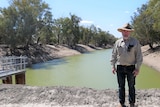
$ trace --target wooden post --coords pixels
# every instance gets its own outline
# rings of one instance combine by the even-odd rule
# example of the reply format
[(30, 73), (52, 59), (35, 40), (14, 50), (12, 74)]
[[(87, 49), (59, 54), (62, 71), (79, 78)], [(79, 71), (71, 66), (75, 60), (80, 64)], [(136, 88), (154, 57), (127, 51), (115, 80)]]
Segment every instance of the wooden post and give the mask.
[(7, 76), (9, 77), (6, 77), (1, 81), (5, 84), (12, 84), (12, 76)]
[(15, 83), (18, 84), (25, 84), (25, 71), (24, 73), (16, 74), (15, 77)]

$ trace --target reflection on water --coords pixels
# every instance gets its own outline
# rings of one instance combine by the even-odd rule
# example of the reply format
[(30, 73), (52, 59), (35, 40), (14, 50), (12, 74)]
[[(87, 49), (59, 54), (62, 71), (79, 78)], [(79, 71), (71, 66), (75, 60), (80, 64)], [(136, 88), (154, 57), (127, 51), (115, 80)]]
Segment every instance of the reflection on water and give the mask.
[(62, 59), (56, 59), (44, 62), (43, 63), (33, 64), (31, 68), (34, 69), (43, 69), (56, 65), (67, 63), (67, 59), (66, 61), (63, 57)]

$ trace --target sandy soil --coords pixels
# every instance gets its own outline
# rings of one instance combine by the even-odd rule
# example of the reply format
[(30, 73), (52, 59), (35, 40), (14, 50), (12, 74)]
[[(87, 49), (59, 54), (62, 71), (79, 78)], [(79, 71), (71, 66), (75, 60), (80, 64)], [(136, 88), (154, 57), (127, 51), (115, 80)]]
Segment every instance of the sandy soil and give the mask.
[[(81, 53), (75, 50), (68, 48), (64, 46), (59, 45), (57, 46), (51, 45), (47, 45), (45, 46), (49, 48), (48, 51), (49, 51), (51, 56), (53, 56), (57, 58), (65, 57), (68, 56), (81, 54)], [(46, 49), (47, 51), (47, 48)]]
[(40, 53), (35, 56), (33, 55), (32, 54), (30, 58), (27, 58), (30, 60), (29, 65), (31, 61), (31, 64), (34, 63), (44, 62), (50, 60), (52, 60), (56, 58), (60, 58), (68, 56), (78, 55), (84, 53), (90, 52), (96, 50), (94, 49), (93, 49), (88, 46), (80, 44), (77, 44), (76, 46), (76, 50), (70, 48), (66, 46), (59, 45), (53, 46), (55, 45), (46, 45), (42, 47), (44, 48), (41, 48), (42, 52), (38, 52)]
[[(105, 89), (107, 90), (95, 90), (90, 88), (66, 87), (58, 86), (60, 87), (35, 87), (20, 85), (0, 85), (0, 103), (1, 107), (116, 107), (118, 103), (117, 98), (118, 100), (117, 94), (117, 90)], [(137, 90), (137, 103), (136, 101), (137, 107), (160, 107), (160, 90), (156, 89), (151, 89), (149, 90)], [(128, 102), (125, 104), (128, 105)], [(127, 99), (127, 94), (126, 97)]]

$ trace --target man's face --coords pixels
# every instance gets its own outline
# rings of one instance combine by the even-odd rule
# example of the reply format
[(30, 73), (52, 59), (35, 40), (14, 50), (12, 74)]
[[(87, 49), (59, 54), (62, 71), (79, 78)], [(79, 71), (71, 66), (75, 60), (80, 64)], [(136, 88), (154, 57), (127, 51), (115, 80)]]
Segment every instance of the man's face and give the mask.
[(126, 30), (123, 30), (122, 33), (123, 39), (125, 39), (125, 40), (129, 38), (131, 32)]

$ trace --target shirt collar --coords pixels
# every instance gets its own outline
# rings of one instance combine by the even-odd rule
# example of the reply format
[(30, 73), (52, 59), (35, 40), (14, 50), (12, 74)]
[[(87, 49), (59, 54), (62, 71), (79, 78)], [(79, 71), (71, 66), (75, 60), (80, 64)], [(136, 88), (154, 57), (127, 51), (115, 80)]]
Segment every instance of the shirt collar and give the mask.
[(129, 36), (130, 37), (126, 40), (125, 41), (122, 37), (121, 39), (121, 42), (125, 42), (130, 41), (131, 37)]

